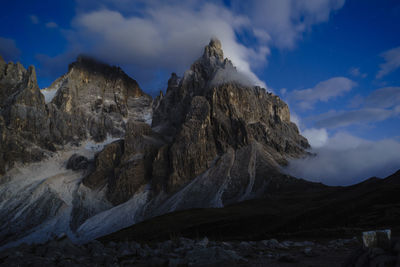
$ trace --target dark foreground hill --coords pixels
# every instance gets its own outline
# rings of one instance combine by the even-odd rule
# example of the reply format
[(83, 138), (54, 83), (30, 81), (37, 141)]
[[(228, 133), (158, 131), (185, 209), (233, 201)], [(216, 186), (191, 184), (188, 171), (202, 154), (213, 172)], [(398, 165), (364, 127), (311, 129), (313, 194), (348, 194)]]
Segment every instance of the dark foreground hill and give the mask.
[(103, 242), (128, 240), (145, 241), (159, 241), (181, 236), (195, 238), (206, 236), (218, 240), (260, 240), (272, 237), (296, 237), (319, 238), (323, 237), (354, 236), (363, 230), (385, 228), (391, 228), (396, 234), (400, 229), (400, 170), (385, 179), (371, 178), (361, 183), (347, 187), (323, 187), (311, 191), (307, 191), (295, 189), (277, 194), (271, 194), (265, 199), (251, 200), (221, 208), (194, 209), (171, 213), (148, 220), (101, 238)]

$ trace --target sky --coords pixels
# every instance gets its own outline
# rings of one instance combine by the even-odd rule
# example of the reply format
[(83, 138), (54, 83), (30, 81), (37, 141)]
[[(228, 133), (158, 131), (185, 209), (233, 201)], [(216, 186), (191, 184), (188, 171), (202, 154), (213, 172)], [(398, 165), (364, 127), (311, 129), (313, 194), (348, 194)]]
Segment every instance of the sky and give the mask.
[(168, 0), (113, 0), (29, 1), (16, 0), (2, 3), (3, 13), (0, 17), (0, 54), (8, 61), (20, 61), (24, 66), (32, 65), (36, 66), (39, 86), (43, 88), (67, 71), (69, 63), (73, 62), (78, 54), (87, 54), (111, 64), (120, 66), (132, 77), (138, 81), (143, 90), (153, 95), (165, 89), (171, 71), (181, 75), (189, 68), (191, 63), (202, 54), (203, 48), (211, 38), (216, 37), (221, 40), (225, 55), (230, 58), (240, 72), (247, 76), (253, 82), (280, 96), (289, 105), (292, 119), (299, 127), (302, 134), (307, 137), (316, 156), (299, 160), (293, 160), (286, 171), (299, 177), (334, 185), (352, 184), (373, 176), (384, 177), (400, 168), (400, 2), (396, 0), (279, 0), (225, 0), (208, 1), (190, 0), (186, 1)]

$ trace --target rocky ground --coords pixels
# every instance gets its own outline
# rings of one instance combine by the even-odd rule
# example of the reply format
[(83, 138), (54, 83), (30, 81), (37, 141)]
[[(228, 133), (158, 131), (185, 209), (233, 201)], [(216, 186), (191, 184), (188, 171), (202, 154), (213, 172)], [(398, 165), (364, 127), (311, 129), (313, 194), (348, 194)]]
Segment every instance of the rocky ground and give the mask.
[(258, 241), (231, 241), (227, 242), (217, 241), (210, 241), (207, 237), (196, 240), (180, 237), (162, 242), (143, 244), (135, 242), (111, 242), (104, 244), (98, 241), (93, 241), (84, 245), (75, 245), (65, 237), (39, 245), (23, 245), (0, 252), (0, 266), (342, 266), (361, 245), (360, 241), (356, 238), (350, 239), (322, 240), (316, 241), (278, 241), (274, 239)]

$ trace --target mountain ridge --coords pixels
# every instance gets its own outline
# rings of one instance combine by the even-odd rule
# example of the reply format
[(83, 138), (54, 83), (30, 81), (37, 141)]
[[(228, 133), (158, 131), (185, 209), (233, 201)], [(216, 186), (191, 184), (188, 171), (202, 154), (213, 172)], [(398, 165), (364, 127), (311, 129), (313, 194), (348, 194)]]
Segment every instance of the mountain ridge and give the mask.
[[(58, 79), (44, 92), (35, 87), (43, 114), (32, 114), (41, 122), (39, 134), (46, 130), (48, 143), (55, 147), (46, 157), (21, 165), (17, 156), (15, 167), (6, 170), (0, 190), (8, 196), (0, 201), (1, 225), (5, 226), (15, 220), (15, 226), (0, 228), (1, 245), (9, 245), (21, 242), (40, 242), (64, 232), (75, 242), (85, 242), (149, 218), (177, 210), (205, 207), (220, 207), (249, 199), (264, 197), (273, 192), (279, 192), (295, 188), (307, 189), (321, 186), (282, 174), (281, 169), (289, 158), (301, 157), (307, 154), (308, 142), (300, 134), (296, 125), (291, 122), (288, 106), (278, 97), (261, 88), (242, 83), (241, 76), (229, 59), (224, 58), (221, 43), (213, 38), (204, 49), (203, 54), (180, 79), (175, 73), (169, 78), (167, 90), (154, 101), (140, 89), (136, 81), (129, 77), (119, 67), (112, 67), (87, 57), (79, 57), (75, 63), (70, 64), (69, 71)], [(22, 220), (21, 210), (37, 210), (29, 224)], [(34, 137), (39, 135), (28, 131)], [(63, 182), (69, 186), (62, 187)], [(16, 131), (15, 136), (21, 135)]]

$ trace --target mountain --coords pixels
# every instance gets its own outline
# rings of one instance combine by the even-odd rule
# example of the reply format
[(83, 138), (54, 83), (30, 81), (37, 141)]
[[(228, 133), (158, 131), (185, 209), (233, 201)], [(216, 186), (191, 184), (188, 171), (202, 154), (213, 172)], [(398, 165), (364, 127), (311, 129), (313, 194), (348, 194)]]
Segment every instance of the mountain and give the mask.
[(41, 91), (37, 85), (35, 68), (31, 66), (27, 71), (21, 64), (7, 63), (0, 57), (0, 130), (2, 137), (0, 151), (0, 174), (3, 174), (13, 166), (16, 161), (25, 163), (39, 161), (51, 155), (57, 150), (62, 149), (64, 145), (73, 142), (78, 142), (90, 138), (98, 142), (105, 140), (108, 135), (115, 137), (122, 137), (124, 133), (125, 123), (128, 119), (147, 120), (151, 117), (151, 97), (145, 94), (139, 87), (136, 81), (127, 76), (120, 68), (109, 66), (84, 56), (80, 56), (77, 61), (70, 65), (68, 73), (56, 80), (48, 89)]
[(221, 207), (246, 200), (265, 197), (269, 195), (294, 189), (309, 192), (326, 187), (282, 174), (281, 169), (289, 159), (305, 156), (309, 144), (291, 121), (288, 106), (278, 97), (259, 87), (249, 85), (249, 81), (224, 57), (220, 41), (213, 39), (205, 48), (203, 54), (181, 78), (172, 73), (165, 95), (161, 93), (154, 101), (140, 89), (139, 84), (117, 67), (113, 67), (82, 55), (69, 66), (68, 72), (43, 91), (38, 88), (33, 66), (26, 70), (18, 64), (0, 62), (1, 107), (0, 130), (3, 141), (0, 148), (3, 175), (0, 179), (0, 245), (13, 246), (23, 242), (42, 242), (65, 232), (75, 242), (84, 242), (118, 230), (149, 218), (174, 211), (194, 208)]

